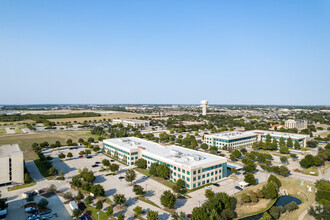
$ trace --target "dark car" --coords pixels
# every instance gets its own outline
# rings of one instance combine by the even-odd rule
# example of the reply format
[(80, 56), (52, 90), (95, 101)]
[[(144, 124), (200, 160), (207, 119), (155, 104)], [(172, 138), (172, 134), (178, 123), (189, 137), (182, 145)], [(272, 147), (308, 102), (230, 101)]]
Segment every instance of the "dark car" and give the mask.
[(111, 162), (115, 162), (115, 160), (110, 160)]
[(190, 218), (193, 216), (191, 214), (187, 214), (187, 217)]
[(99, 164), (101, 163), (97, 161), (96, 163), (95, 161), (95, 164)]
[(138, 187), (140, 186), (136, 184), (132, 187), (136, 188), (134, 187)]
[(89, 159), (93, 157), (92, 156), (88, 156), (85, 158)]
[(237, 186), (235, 186), (235, 188), (241, 191), (243, 190), (241, 187)]
[(79, 158), (82, 158), (83, 156), (84, 155), (79, 155)]
[(39, 214), (42, 215), (50, 214), (52, 212), (49, 210), (47, 210), (42, 212)]
[(91, 166), (93, 167), (98, 167), (100, 165), (95, 164), (93, 165)]
[(71, 147), (68, 149), (72, 150), (75, 148)]
[(221, 186), (217, 183), (212, 184), (217, 187)]
[(126, 177), (120, 176), (119, 175), (119, 179), (124, 179)]

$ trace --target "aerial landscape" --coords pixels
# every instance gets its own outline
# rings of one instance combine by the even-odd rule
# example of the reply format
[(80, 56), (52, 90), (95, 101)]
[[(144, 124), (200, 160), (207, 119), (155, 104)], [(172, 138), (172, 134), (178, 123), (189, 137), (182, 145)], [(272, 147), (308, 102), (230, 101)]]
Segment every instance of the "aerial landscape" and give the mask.
[(89, 1), (40, 1), (4, 1), (0, 5), (0, 220), (78, 219), (83, 220), (133, 219), (148, 220), (330, 220), (330, 1), (285, 0), (181, 1)]

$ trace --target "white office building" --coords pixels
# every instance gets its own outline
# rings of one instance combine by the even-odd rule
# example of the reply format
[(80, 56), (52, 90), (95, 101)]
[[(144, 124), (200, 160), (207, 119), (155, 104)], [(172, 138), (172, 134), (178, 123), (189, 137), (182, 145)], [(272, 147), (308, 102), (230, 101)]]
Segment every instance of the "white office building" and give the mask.
[(20, 184), (24, 183), (24, 162), (23, 153), (20, 149), (18, 145), (19, 144), (11, 144), (9, 145), (0, 145), (0, 165), (1, 169), (0, 176), (0, 186), (3, 185), (16, 184)]
[(285, 127), (290, 129), (297, 128), (299, 130), (307, 129), (307, 120), (297, 119), (290, 119), (285, 121)]
[(113, 119), (112, 122), (113, 125), (118, 124), (123, 124), (124, 127), (127, 127), (129, 125), (135, 127), (135, 128), (142, 125), (144, 128), (145, 126), (145, 128), (150, 126), (150, 122), (149, 120), (145, 120), (129, 119)]
[(118, 159), (129, 165), (133, 165), (135, 161), (141, 158), (145, 159), (147, 162), (147, 167), (149, 168), (151, 164), (156, 162), (161, 163), (165, 163), (170, 168), (171, 172), (170, 178), (174, 183), (179, 179), (183, 179), (186, 183), (187, 188), (192, 189), (209, 183), (216, 182), (227, 176), (227, 160), (226, 158), (189, 149), (173, 145), (168, 146), (138, 138), (132, 137), (127, 137), (125, 138), (107, 139), (103, 141), (103, 147), (104, 151), (112, 156), (117, 155)]
[(254, 142), (265, 141), (268, 134), (270, 135), (272, 139), (275, 138), (278, 142), (282, 136), (286, 142), (291, 137), (293, 144), (297, 140), (301, 147), (305, 147), (307, 139), (310, 136), (305, 135), (289, 133), (269, 131), (257, 130), (252, 130), (250, 131), (240, 131), (242, 132), (237, 131), (229, 132), (217, 133), (204, 136), (203, 142), (211, 146), (214, 146), (220, 148), (227, 147), (227, 149), (234, 149), (251, 146)]

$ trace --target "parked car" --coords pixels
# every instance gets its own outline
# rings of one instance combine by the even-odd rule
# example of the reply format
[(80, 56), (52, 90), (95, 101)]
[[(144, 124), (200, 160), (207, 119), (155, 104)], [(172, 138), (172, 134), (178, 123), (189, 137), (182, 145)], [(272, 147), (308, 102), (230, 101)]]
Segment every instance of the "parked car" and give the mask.
[(212, 184), (217, 187), (219, 187), (221, 185), (217, 183)]
[(48, 211), (41, 212), (40, 215), (44, 215), (49, 214), (52, 212), (50, 210), (46, 210)]
[(213, 189), (209, 186), (204, 187), (207, 189)]
[(75, 148), (71, 147), (68, 149), (72, 150)]
[(136, 184), (133, 186), (133, 188), (138, 187), (140, 186)]
[(119, 179), (124, 179), (126, 177), (120, 176), (119, 175)]
[(94, 163), (96, 164), (100, 164), (100, 162), (98, 161), (96, 162)]
[(95, 164), (93, 165), (91, 166), (93, 167), (98, 167), (100, 165)]
[(93, 157), (92, 156), (88, 156), (85, 158), (89, 159)]
[(111, 162), (115, 162), (115, 160), (110, 160)]
[(192, 214), (187, 214), (187, 218), (191, 218), (192, 216)]
[(147, 179), (149, 177), (146, 176), (142, 176), (142, 179)]
[(235, 188), (241, 191), (243, 190), (241, 187), (237, 186), (235, 186)]
[(85, 157), (83, 155), (79, 155), (79, 158)]

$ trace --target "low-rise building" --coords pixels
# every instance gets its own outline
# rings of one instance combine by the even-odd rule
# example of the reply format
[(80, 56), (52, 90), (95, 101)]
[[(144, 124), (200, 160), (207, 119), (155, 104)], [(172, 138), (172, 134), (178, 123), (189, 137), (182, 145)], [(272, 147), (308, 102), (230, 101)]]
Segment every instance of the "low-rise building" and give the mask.
[(204, 136), (203, 142), (211, 146), (214, 146), (220, 148), (226, 147), (228, 149), (234, 149), (251, 146), (254, 142), (265, 141), (268, 134), (270, 135), (272, 139), (275, 138), (278, 142), (282, 136), (286, 142), (290, 137), (292, 140), (292, 142), (298, 141), (301, 147), (305, 147), (308, 136), (309, 135), (305, 135), (289, 133), (269, 131), (257, 130), (250, 131), (238, 131), (218, 133), (207, 135)]
[(290, 129), (297, 128), (299, 130), (307, 129), (307, 120), (299, 119), (290, 119), (285, 121), (285, 127)]
[(227, 177), (227, 160), (226, 158), (173, 145), (166, 146), (157, 143), (134, 137), (128, 137), (124, 138), (108, 139), (103, 141), (103, 148), (105, 152), (125, 163), (132, 166), (140, 157), (147, 161), (147, 168), (149, 168), (152, 163), (165, 163), (170, 168), (171, 172), (170, 178), (174, 183), (179, 179), (183, 179), (186, 183), (187, 188), (191, 189), (210, 183), (218, 181), (223, 178)]
[(0, 145), (0, 165), (1, 169), (0, 176), (0, 186), (3, 185), (16, 184), (20, 184), (24, 183), (24, 162), (23, 153), (20, 149), (18, 144), (11, 144), (7, 145)]
[(149, 127), (150, 123), (150, 121), (148, 120), (129, 119), (113, 119), (112, 122), (112, 124), (123, 124), (123, 126), (127, 127), (129, 125), (135, 127), (135, 128), (139, 126), (148, 127)]

